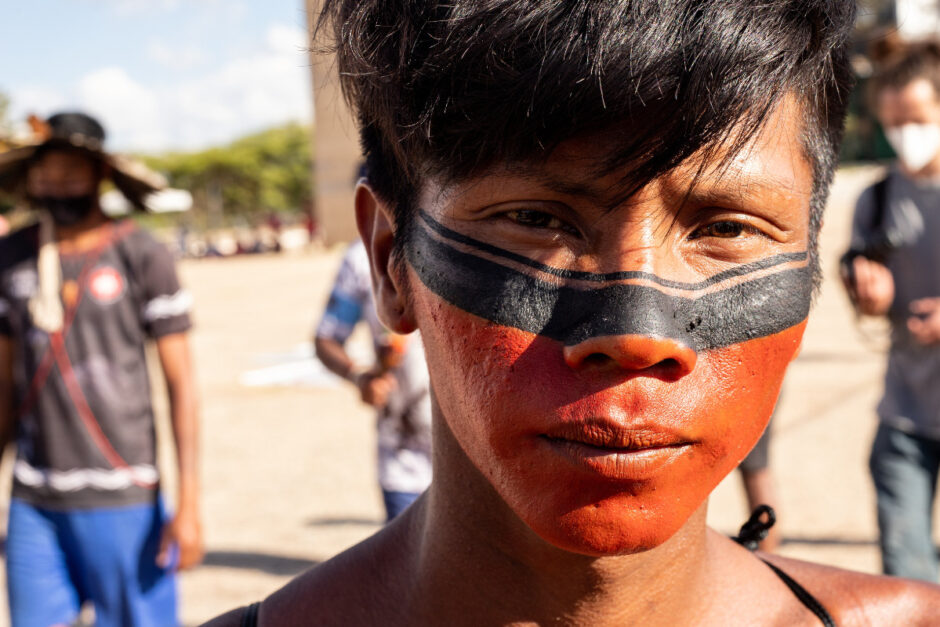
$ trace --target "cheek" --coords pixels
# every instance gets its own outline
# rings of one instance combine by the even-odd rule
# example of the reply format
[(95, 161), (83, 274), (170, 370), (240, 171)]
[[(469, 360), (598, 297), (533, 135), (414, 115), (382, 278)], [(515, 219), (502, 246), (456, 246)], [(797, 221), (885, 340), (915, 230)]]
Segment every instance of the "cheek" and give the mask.
[(727, 457), (730, 467), (734, 468), (747, 454), (763, 431), (774, 409), (786, 369), (797, 353), (806, 325), (806, 321), (774, 335), (745, 342), (717, 351), (710, 357), (708, 367), (712, 374), (706, 389), (710, 389), (711, 397), (701, 399), (702, 414), (714, 417), (715, 428), (708, 440), (715, 457)]
[[(498, 434), (491, 434), (490, 424), (509, 426), (498, 418), (498, 408), (505, 406), (504, 399), (525, 392), (525, 383), (514, 376), (515, 365), (529, 347), (532, 337), (513, 329), (492, 324), (458, 310), (424, 292), (415, 299), (417, 321), (425, 344), (435, 396), (444, 416), (456, 434), (464, 432), (470, 442), (488, 442), (495, 438), (498, 445)], [(463, 416), (474, 419), (457, 420)], [(480, 408), (492, 410), (484, 412)]]

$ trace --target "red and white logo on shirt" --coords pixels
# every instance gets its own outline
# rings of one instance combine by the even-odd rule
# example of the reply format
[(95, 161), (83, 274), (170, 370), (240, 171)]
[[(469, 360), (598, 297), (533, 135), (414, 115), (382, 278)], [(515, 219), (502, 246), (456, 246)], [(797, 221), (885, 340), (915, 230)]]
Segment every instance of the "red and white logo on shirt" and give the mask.
[(112, 267), (102, 267), (93, 271), (88, 280), (88, 288), (90, 293), (95, 300), (101, 304), (110, 304), (115, 302), (120, 299), (124, 292), (125, 288), (125, 282), (123, 276)]

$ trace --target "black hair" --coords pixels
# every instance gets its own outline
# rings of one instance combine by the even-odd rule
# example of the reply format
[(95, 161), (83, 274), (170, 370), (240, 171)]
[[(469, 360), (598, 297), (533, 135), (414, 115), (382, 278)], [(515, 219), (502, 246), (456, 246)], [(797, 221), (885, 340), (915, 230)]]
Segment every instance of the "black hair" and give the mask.
[(918, 79), (926, 79), (932, 86), (936, 94), (940, 97), (940, 40), (933, 39), (911, 42), (904, 41), (897, 32), (892, 31), (872, 43), (870, 53), (875, 69), (869, 88), (869, 96), (875, 98), (883, 89), (900, 89)]
[(803, 141), (815, 174), (811, 216), (811, 248), (815, 250), (818, 227), (837, 158), (852, 76), (846, 50), (856, 15), (853, 0), (325, 0), (317, 31), (331, 27), (343, 91), (358, 116), (362, 144), (374, 191), (393, 206), (399, 228), (410, 222), (415, 194), (427, 175), (455, 182), (497, 164), (545, 158), (564, 140), (608, 129), (621, 141), (599, 166), (604, 173), (629, 165), (623, 189), (630, 194), (700, 151), (715, 150), (733, 137), (732, 153), (753, 137), (786, 94), (794, 94), (806, 120)]

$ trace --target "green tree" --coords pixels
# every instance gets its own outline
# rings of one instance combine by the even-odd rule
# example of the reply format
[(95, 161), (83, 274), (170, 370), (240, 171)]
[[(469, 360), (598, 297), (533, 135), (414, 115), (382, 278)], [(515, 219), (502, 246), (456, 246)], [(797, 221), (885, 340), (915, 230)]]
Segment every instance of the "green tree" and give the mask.
[(194, 212), (204, 217), (221, 208), (226, 217), (245, 217), (273, 212), (283, 213), (296, 212), (302, 209), (311, 197), (311, 154), (308, 129), (300, 124), (293, 123), (243, 137), (226, 146), (189, 153), (172, 153), (144, 159), (151, 167), (165, 174), (173, 187), (190, 190), (194, 197)]

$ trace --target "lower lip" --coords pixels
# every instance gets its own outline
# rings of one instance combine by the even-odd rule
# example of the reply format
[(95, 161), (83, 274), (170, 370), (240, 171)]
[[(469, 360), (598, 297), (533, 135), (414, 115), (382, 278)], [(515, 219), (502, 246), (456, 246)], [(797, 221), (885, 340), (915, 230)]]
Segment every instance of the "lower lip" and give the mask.
[(555, 439), (541, 435), (540, 439), (555, 453), (559, 455), (575, 467), (609, 479), (621, 481), (644, 481), (652, 478), (691, 449), (691, 444), (684, 444), (638, 449), (613, 449), (594, 446), (576, 441)]

